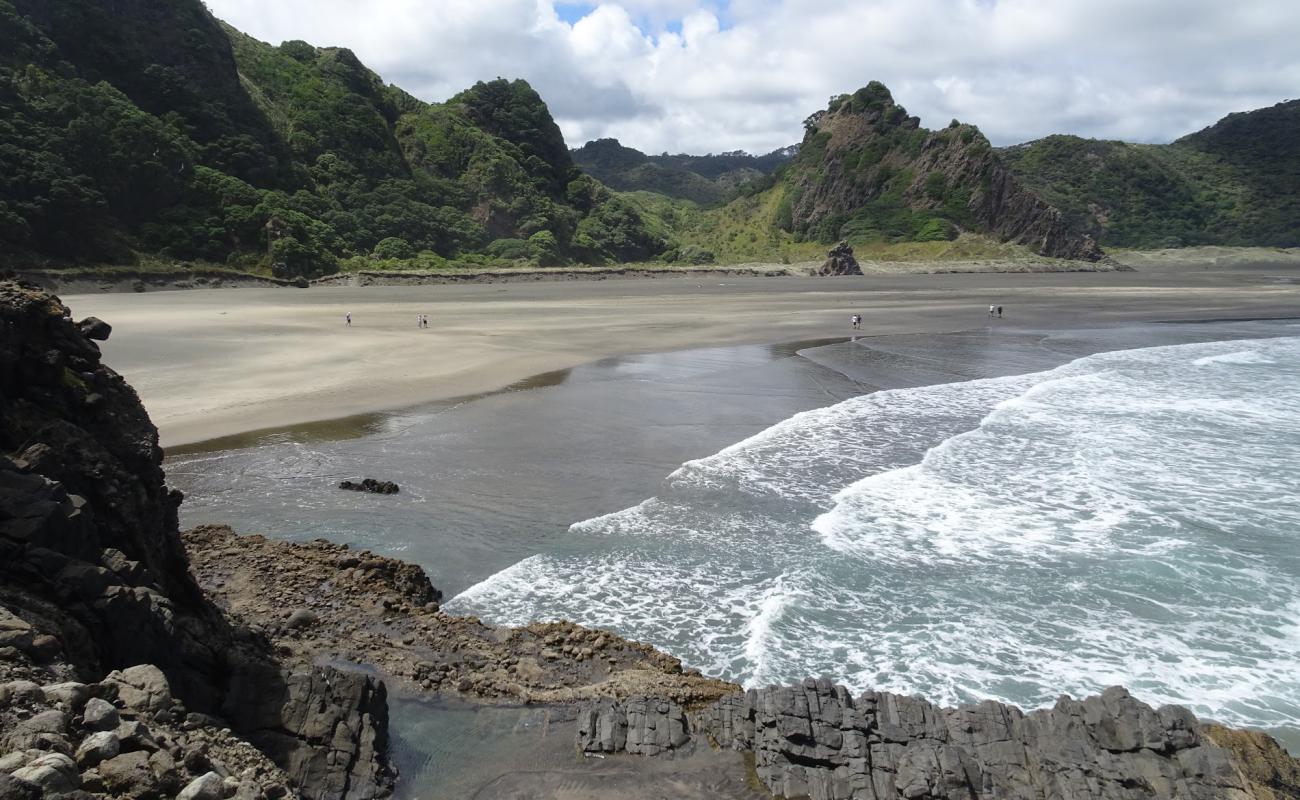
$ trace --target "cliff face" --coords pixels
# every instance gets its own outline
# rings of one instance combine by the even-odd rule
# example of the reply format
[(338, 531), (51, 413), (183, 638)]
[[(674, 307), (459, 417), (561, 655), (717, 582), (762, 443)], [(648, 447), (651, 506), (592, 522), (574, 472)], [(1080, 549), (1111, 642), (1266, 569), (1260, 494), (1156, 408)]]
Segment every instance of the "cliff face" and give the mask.
[(219, 717), (236, 731), (264, 744), (265, 751), (294, 778), (304, 796), (337, 798), (377, 796), (392, 786), (386, 759), (386, 705), (383, 683), (363, 676), (277, 660), (264, 637), (232, 624), (194, 583), (178, 533), (176, 511), (181, 497), (165, 485), (157, 434), (132, 388), (102, 363), (94, 338), (107, 338), (109, 326), (92, 319), (75, 324), (55, 297), (14, 283), (0, 282), (0, 617), (0, 679), (18, 678), (38, 683), (103, 681), (110, 671), (147, 665), (186, 711)]
[(805, 679), (801, 684), (733, 694), (691, 713), (663, 699), (631, 698), (623, 702), (602, 701), (587, 706), (579, 713), (578, 748), (587, 753), (625, 752), (650, 756), (689, 749), (693, 738), (752, 755), (758, 780), (777, 797), (810, 797), (828, 800), (973, 800), (977, 798), (1051, 798), (1225, 800), (1265, 800), (1300, 796), (1300, 765), (1267, 736), (1202, 726), (1188, 710), (1174, 705), (1153, 709), (1117, 686), (1081, 701), (1063, 697), (1051, 708), (1028, 712), (991, 701), (959, 708), (941, 708), (920, 698), (873, 691), (856, 696), (826, 680)]
[(808, 118), (804, 142), (785, 177), (788, 205), (779, 221), (794, 231), (829, 241), (839, 238), (868, 237), (920, 241), (950, 238), (960, 229), (972, 230), (1028, 246), (1044, 256), (1095, 261), (1103, 254), (1091, 238), (1068, 225), (1060, 212), (1017, 181), (976, 127), (955, 123), (944, 131), (926, 131), (895, 102), (885, 87), (875, 82), (856, 93), (835, 98), (828, 109)]

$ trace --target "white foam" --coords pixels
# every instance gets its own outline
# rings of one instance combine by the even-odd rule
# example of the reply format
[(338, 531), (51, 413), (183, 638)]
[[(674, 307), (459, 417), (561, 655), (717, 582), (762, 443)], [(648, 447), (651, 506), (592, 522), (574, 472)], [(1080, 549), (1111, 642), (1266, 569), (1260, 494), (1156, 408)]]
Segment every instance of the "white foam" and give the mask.
[(1233, 352), (1194, 359), (1191, 363), (1197, 366), (1204, 366), (1214, 364), (1270, 364), (1275, 363), (1254, 350), (1243, 350)]

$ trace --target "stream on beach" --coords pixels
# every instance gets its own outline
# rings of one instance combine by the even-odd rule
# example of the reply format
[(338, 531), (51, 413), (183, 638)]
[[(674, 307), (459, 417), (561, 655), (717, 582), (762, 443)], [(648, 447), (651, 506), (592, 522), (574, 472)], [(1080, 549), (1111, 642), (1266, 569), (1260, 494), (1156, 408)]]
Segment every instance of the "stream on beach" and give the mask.
[[(1138, 326), (1052, 332), (995, 328), (962, 332), (703, 349), (610, 359), (525, 381), (501, 392), (333, 425), (281, 431), (226, 449), (199, 446), (168, 455), (168, 480), (186, 493), (182, 524), (227, 523), (239, 530), (299, 540), (323, 537), (421, 564), (449, 599), (446, 609), (505, 624), (563, 617), (654, 644), (707, 673), (755, 686), (824, 674), (853, 688), (924, 694), (947, 705), (991, 698), (1033, 708), (1121, 683), (1147, 703), (1183, 703), (1204, 718), (1268, 729), (1295, 751), (1300, 744), (1300, 501), (1300, 321), (1275, 320)], [(429, 753), (401, 728), (420, 716), (405, 708), (393, 717), (416, 773), (463, 770), (474, 736), (451, 737)], [(337, 490), (338, 481), (360, 477), (396, 481), (402, 493), (386, 498)], [(507, 713), (501, 725), (533, 724)], [(463, 710), (465, 725), (484, 722)]]

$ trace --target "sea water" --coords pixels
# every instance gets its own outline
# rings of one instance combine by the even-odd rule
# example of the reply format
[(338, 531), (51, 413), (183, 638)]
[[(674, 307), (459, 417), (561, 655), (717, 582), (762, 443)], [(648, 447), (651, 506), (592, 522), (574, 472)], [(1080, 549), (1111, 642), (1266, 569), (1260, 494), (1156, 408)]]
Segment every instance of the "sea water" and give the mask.
[(446, 608), (500, 623), (566, 618), (652, 643), (694, 667), (753, 686), (825, 675), (852, 688), (918, 693), (947, 705), (993, 698), (1032, 708), (1122, 683), (1147, 703), (1183, 703), (1205, 718), (1281, 731), (1295, 746), (1300, 710), (1300, 336), (1142, 348), (1091, 355), (1046, 372), (876, 392), (801, 414), (671, 473), (655, 496), (629, 509), (577, 523), (558, 542), (460, 593)]

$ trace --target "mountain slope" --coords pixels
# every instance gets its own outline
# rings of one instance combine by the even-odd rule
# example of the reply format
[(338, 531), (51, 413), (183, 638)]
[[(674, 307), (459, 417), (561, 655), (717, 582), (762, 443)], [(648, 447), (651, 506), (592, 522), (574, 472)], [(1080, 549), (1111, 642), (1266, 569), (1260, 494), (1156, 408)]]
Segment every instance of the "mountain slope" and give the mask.
[(1090, 231), (1102, 244), (1126, 247), (1164, 247), (1213, 244), (1238, 245), (1300, 246), (1300, 101), (1290, 101), (1268, 108), (1230, 115), (1214, 125), (1167, 145), (1142, 145), (1058, 135), (1001, 150), (1001, 155), (1017, 176), (1063, 210), (1070, 220)]
[(290, 41), (273, 48), (220, 24), (195, 0), (0, 0), (0, 251), (10, 260), (126, 261), (141, 253), (181, 259), (203, 259), (309, 277), (334, 270), (340, 257), (410, 258), (423, 251), (426, 265), (448, 258), (524, 258), (544, 263), (648, 258), (663, 248), (630, 206), (578, 171), (543, 100), (523, 81), (480, 83), (443, 104), (427, 104), (383, 82), (346, 50)]
[(680, 155), (649, 155), (622, 145), (615, 139), (598, 139), (572, 151), (574, 160), (583, 170), (611, 188), (622, 191), (648, 191), (706, 206), (721, 204), (734, 197), (741, 185), (770, 174), (791, 158), (798, 147), (782, 148), (761, 156), (755, 156), (738, 151), (706, 156)]
[(1101, 255), (1094, 241), (1070, 226), (1060, 212), (1024, 186), (1005, 167), (976, 127), (955, 122), (947, 130), (928, 132), (897, 103), (882, 84), (874, 82), (850, 95), (841, 95), (805, 122), (806, 134), (797, 157), (781, 175), (785, 193), (776, 223), (784, 229), (826, 242), (839, 238), (881, 238), (896, 241), (920, 241), (954, 237), (959, 229), (988, 234), (1000, 240), (1026, 245), (1045, 256), (1094, 260)]

